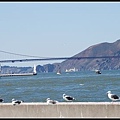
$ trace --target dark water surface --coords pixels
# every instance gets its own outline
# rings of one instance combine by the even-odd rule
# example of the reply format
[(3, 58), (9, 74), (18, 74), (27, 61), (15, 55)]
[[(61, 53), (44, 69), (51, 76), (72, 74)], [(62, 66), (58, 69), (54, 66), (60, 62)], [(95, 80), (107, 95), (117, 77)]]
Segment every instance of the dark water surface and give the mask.
[(97, 74), (93, 71), (87, 71), (75, 72), (63, 73), (60, 75), (55, 74), (57, 73), (39, 73), (38, 75), (34, 76), (21, 76), (1, 77), (0, 80), (0, 95), (4, 100), (4, 102), (11, 102), (12, 98), (24, 100), (26, 102), (45, 102), (46, 98), (50, 98), (59, 101), (63, 102), (62, 94), (65, 93), (72, 96), (76, 98), (76, 102), (108, 102), (110, 101), (107, 97), (106, 91), (111, 90), (113, 94), (114, 93), (120, 96), (120, 70), (108, 70), (110, 71), (105, 70), (107, 71), (102, 71), (101, 70), (102, 74)]

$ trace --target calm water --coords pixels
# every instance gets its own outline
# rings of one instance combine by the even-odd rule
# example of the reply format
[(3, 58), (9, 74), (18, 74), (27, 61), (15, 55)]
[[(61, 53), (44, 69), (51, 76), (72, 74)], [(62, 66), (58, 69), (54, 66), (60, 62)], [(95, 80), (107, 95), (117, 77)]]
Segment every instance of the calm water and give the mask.
[(110, 101), (107, 97), (106, 91), (111, 90), (113, 94), (114, 93), (120, 96), (120, 70), (113, 70), (109, 71), (102, 71), (101, 70), (102, 74), (97, 74), (93, 71), (75, 72), (63, 73), (60, 75), (55, 74), (57, 73), (41, 73), (36, 76), (21, 76), (1, 77), (0, 80), (0, 95), (4, 100), (4, 102), (10, 103), (12, 98), (24, 100), (26, 102), (45, 102), (46, 98), (50, 97), (48, 98), (54, 99), (60, 102), (60, 101), (63, 102), (62, 94), (65, 93), (72, 96), (76, 98), (76, 102), (108, 102)]

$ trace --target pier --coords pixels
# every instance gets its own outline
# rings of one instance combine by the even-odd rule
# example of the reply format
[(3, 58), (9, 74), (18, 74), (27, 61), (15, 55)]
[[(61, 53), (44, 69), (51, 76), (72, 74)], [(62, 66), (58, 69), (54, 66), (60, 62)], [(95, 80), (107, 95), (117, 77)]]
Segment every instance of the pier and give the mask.
[[(19, 73), (15, 74), (17, 73), (9, 74), (0, 74), (0, 77), (4, 77), (13, 76), (26, 76), (37, 75), (36, 66), (37, 65), (34, 65), (33, 70), (33, 72), (31, 73)], [(1, 70), (1, 64), (0, 66), (0, 72)]]
[(13, 76), (28, 76), (37, 75), (33, 73), (21, 73), (19, 74), (0, 74), (0, 77), (4, 77)]
[(56, 104), (48, 104), (45, 102), (34, 102), (32, 103), (22, 103), (19, 105), (12, 105), (12, 103), (0, 103), (0, 117), (3, 118), (120, 118), (120, 112), (119, 114), (120, 108), (120, 103), (118, 102), (113, 102), (115, 103), (109, 102), (60, 102)]

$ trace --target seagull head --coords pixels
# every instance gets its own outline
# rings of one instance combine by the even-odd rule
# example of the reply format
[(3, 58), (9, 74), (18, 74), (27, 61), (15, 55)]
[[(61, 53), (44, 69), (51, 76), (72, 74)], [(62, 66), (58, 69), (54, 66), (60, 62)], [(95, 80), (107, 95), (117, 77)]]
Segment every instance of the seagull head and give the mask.
[(111, 91), (108, 91), (107, 94), (111, 94)]
[(14, 97), (12, 100), (13, 101), (15, 101)]
[(46, 101), (50, 100), (50, 98), (47, 98)]

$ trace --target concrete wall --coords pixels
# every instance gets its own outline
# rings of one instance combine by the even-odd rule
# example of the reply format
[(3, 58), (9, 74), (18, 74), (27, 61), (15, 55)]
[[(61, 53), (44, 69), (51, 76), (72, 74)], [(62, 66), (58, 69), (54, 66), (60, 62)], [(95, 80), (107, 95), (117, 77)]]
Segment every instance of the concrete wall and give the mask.
[(118, 102), (113, 102), (115, 103), (109, 102), (60, 102), (56, 104), (50, 104), (44, 103), (38, 102), (40, 103), (35, 102), (37, 103), (22, 103), (19, 105), (12, 105), (12, 103), (0, 103), (0, 117), (3, 118), (120, 118), (120, 103)]

